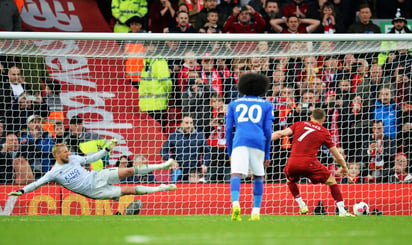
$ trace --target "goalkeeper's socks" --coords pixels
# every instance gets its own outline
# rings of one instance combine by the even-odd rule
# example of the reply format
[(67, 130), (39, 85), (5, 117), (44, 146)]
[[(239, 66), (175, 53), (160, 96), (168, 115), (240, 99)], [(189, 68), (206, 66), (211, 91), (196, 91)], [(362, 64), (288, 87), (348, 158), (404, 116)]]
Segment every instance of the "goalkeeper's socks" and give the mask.
[(302, 198), (300, 197), (298, 198), (295, 199), (295, 200), (298, 204), (300, 208), (307, 206), (306, 205)]
[(171, 164), (167, 162), (163, 162), (165, 163), (157, 164), (148, 164), (136, 166), (134, 166), (134, 171), (135, 175), (142, 175), (147, 174), (155, 170), (166, 168), (166, 167)]
[(263, 191), (263, 177), (255, 177), (253, 181), (253, 184), (254, 206), (252, 207), (256, 208), (260, 208), (261, 206)]
[(336, 204), (339, 210), (339, 214), (343, 214), (347, 212), (344, 205), (344, 201), (339, 201), (341, 202), (337, 202)]
[(232, 202), (239, 201), (240, 190), (240, 186), (241, 180), (240, 176), (236, 175), (234, 175), (231, 177), (230, 184), (231, 196)]
[(159, 187), (140, 186), (134, 186), (136, 195), (142, 195), (150, 193), (162, 191)]

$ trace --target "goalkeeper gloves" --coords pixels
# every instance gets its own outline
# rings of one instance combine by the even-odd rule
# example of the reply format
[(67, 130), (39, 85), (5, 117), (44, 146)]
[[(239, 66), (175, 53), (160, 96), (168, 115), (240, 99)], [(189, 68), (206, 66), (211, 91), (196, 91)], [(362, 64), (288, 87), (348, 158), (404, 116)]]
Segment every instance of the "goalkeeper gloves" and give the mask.
[(118, 141), (117, 139), (112, 139), (109, 141), (109, 145), (104, 149), (109, 153), (113, 150), (116, 145), (117, 145)]
[(15, 191), (10, 192), (8, 195), (11, 196), (21, 196), (24, 192), (24, 191), (22, 188), (21, 190)]

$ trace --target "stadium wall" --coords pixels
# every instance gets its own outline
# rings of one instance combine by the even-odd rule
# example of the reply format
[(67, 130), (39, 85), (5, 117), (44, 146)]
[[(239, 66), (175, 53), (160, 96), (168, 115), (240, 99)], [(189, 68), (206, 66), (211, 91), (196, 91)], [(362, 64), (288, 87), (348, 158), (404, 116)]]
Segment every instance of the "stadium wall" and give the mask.
[[(122, 213), (129, 203), (136, 199), (141, 200), (143, 204), (142, 215), (230, 215), (230, 196), (228, 184), (181, 184), (173, 195), (165, 193), (160, 193), (134, 197), (130, 196), (123, 196), (119, 202), (107, 200), (92, 200), (69, 191), (57, 185), (46, 185), (33, 192), (25, 194), (21, 197), (10, 197), (5, 194), (20, 187), (14, 185), (3, 185), (0, 194), (0, 215), (112, 215), (118, 211)], [(412, 215), (412, 185), (408, 184), (342, 184), (341, 186), (347, 207), (352, 207), (354, 203), (361, 201), (368, 203), (371, 210), (377, 209), (387, 215)], [(298, 214), (298, 207), (289, 193), (286, 184), (266, 184), (264, 198), (261, 211), (263, 214), (288, 215)], [(321, 199), (328, 214), (335, 214), (335, 205), (326, 186), (322, 185), (300, 184), (302, 197), (306, 200), (311, 212)], [(252, 193), (252, 184), (245, 184), (242, 190), (241, 198)], [(252, 201), (241, 202), (246, 214), (252, 206)]]

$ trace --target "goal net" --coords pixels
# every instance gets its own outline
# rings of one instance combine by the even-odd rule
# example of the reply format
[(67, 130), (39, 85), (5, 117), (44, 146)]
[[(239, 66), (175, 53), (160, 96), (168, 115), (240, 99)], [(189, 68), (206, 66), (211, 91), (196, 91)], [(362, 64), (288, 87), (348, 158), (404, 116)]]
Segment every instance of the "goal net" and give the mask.
[[(0, 164), (0, 183), (2, 187), (0, 203), (2, 215), (35, 215), (50, 214), (76, 215), (130, 213), (125, 210), (133, 200), (141, 200), (140, 214), (173, 214), (226, 215), (231, 213), (230, 186), (230, 162), (226, 153), (225, 118), (227, 104), (241, 96), (237, 90), (237, 83), (241, 75), (251, 72), (267, 75), (271, 83), (265, 98), (273, 104), (274, 115), (273, 130), (283, 129), (298, 121), (308, 120), (312, 109), (322, 107), (327, 115), (324, 125), (331, 133), (332, 139), (347, 161), (349, 169), (349, 177), (341, 177), (340, 169), (328, 149), (321, 147), (318, 157), (339, 183), (346, 205), (350, 210), (355, 203), (362, 201), (369, 205), (371, 212), (395, 215), (412, 215), (411, 171), (411, 123), (412, 38), (407, 35), (316, 35), (234, 35), (196, 34), (192, 35), (80, 33), (17, 33), (3, 32), (0, 37), (1, 83), (0, 131), (2, 148)], [(113, 152), (98, 161), (85, 166), (88, 170), (100, 171), (105, 168), (130, 166), (143, 163), (158, 164), (172, 157), (180, 164), (179, 170), (156, 170), (149, 174), (123, 180), (120, 186), (139, 185), (156, 186), (163, 183), (177, 183), (178, 190), (138, 196), (123, 196), (119, 201), (93, 200), (70, 191), (54, 183), (50, 183), (17, 198), (6, 194), (41, 178), (55, 164), (50, 150), (55, 143), (67, 143), (72, 154), (87, 156), (105, 147), (106, 141), (113, 138), (119, 141)], [(283, 171), (293, 143), (293, 137), (285, 137), (271, 143), (271, 164), (266, 169), (262, 214), (299, 214), (299, 208), (288, 189)], [(326, 185), (313, 185), (309, 179), (302, 178), (299, 183), (301, 195), (308, 205), (311, 214), (335, 214), (335, 204)], [(245, 213), (249, 213), (253, 204), (253, 178), (251, 174), (242, 180), (240, 201)]]

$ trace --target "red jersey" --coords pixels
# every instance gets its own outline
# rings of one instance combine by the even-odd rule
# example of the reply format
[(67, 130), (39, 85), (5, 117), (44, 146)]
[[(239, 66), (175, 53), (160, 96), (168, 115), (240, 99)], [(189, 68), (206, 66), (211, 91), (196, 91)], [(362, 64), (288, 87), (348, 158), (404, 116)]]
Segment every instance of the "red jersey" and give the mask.
[(335, 145), (332, 140), (330, 132), (325, 128), (319, 124), (314, 123), (310, 121), (295, 122), (290, 128), (294, 133), (291, 152), (290, 157), (311, 157), (315, 158), (321, 146), (325, 144), (328, 149)]

